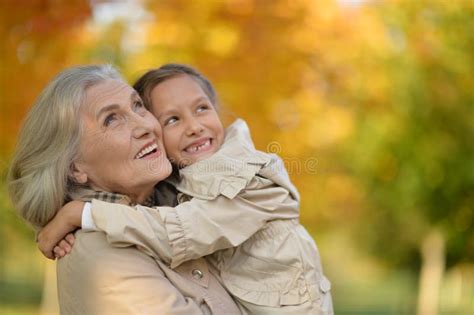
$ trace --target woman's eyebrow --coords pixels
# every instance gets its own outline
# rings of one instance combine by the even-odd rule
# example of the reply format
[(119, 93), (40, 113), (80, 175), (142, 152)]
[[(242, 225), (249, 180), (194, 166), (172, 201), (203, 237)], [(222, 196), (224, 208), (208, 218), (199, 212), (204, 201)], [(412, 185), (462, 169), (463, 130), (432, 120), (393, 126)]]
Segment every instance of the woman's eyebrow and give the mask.
[(139, 99), (141, 99), (137, 91), (133, 90), (135, 91), (132, 91), (131, 96), (132, 97), (130, 97), (132, 101), (133, 101), (138, 98)]
[[(98, 119), (103, 113), (114, 110), (115, 109), (119, 109), (121, 105), (117, 104), (111, 104), (105, 106), (99, 110), (96, 116), (96, 119)], [(140, 99), (139, 95), (136, 91), (132, 91), (131, 96), (130, 94), (130, 99), (132, 103), (137, 99)]]
[(120, 108), (120, 105), (116, 104), (111, 104), (103, 107), (98, 111), (96, 115), (96, 119), (99, 119), (102, 114), (109, 111)]

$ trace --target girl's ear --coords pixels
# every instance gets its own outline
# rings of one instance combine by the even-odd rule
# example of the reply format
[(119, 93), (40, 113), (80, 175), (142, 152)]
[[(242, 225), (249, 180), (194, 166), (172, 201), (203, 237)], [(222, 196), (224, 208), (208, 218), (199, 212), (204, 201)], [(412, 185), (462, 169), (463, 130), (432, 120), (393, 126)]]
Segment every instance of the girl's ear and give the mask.
[(71, 166), (72, 171), (72, 175), (76, 182), (80, 184), (86, 184), (88, 180), (88, 178), (87, 174), (84, 169), (84, 166), (79, 162), (74, 162)]

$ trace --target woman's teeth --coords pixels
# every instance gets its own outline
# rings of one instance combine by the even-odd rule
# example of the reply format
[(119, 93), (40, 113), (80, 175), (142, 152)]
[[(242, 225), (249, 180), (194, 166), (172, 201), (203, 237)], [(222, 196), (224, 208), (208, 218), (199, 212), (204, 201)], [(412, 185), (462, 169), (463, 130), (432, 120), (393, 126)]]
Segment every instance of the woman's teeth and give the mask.
[(135, 157), (135, 159), (139, 159), (143, 157), (154, 150), (156, 150), (158, 148), (156, 143), (148, 146), (141, 150)]
[(208, 140), (203, 143), (199, 145), (189, 147), (184, 150), (189, 153), (194, 153), (199, 151), (210, 146), (211, 142), (209, 138)]

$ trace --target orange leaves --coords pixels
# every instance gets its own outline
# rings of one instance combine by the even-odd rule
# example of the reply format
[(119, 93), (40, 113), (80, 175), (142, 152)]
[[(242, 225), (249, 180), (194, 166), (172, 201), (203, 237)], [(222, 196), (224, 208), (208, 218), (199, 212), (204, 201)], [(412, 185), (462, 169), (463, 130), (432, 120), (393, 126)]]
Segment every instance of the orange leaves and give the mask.
[(7, 152), (11, 150), (21, 120), (43, 86), (56, 72), (64, 67), (68, 61), (68, 56), (75, 46), (75, 34), (82, 24), (91, 13), (87, 0), (61, 1), (44, 1), (3, 1), (0, 5), (0, 39), (3, 44), (3, 48), (0, 53), (0, 66), (2, 73), (0, 80), (0, 97), (2, 101), (0, 108), (0, 115), (2, 119), (0, 126), (0, 144)]

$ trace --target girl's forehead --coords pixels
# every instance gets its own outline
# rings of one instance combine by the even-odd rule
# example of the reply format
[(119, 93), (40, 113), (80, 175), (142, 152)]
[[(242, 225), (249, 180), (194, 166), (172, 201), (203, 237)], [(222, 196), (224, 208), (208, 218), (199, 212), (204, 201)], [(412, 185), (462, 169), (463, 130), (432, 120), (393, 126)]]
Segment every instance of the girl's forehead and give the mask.
[(207, 95), (196, 81), (187, 75), (180, 75), (164, 81), (153, 88), (151, 92), (151, 105), (177, 105), (183, 103), (187, 103), (191, 102), (198, 97), (207, 97)]

